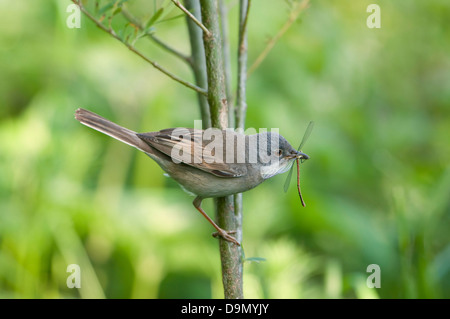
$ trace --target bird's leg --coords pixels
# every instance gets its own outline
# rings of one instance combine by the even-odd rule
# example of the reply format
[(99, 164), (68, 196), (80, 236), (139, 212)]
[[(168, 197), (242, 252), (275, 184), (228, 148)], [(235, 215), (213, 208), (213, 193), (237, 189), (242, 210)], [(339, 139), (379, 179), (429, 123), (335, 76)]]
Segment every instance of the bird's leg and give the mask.
[(194, 207), (206, 218), (217, 231), (218, 232), (213, 234), (214, 237), (219, 236), (228, 241), (234, 243), (239, 246), (240, 246), (239, 242), (233, 237), (229, 235), (235, 233), (235, 231), (226, 231), (222, 229), (205, 213), (201, 207), (201, 203), (203, 199), (198, 196), (194, 199), (193, 203)]

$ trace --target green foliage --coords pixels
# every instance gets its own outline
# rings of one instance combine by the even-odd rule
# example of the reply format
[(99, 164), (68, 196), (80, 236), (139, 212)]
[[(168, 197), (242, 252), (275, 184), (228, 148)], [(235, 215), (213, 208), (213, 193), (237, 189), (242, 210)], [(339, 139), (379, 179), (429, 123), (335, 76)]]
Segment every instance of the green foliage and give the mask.
[[(450, 122), (450, 43), (448, 39), (450, 4), (445, 1), (377, 1), (381, 8), (381, 30), (366, 27), (368, 1), (316, 1), (301, 16), (301, 23), (295, 23), (273, 49), (259, 68), (249, 77), (247, 127), (279, 127), (281, 132), (296, 148), (310, 119), (316, 125), (303, 151), (312, 158), (301, 165), (302, 192), (308, 207), (301, 207), (295, 187), (283, 192), (284, 175), (277, 176), (244, 195), (244, 248), (250, 262), (244, 264), (244, 295), (249, 298), (450, 298), (450, 204), (450, 145), (448, 141)], [(152, 131), (175, 126), (190, 127), (200, 115), (195, 94), (164, 76), (82, 17), (80, 30), (66, 28), (68, 1), (56, 1), (0, 4), (0, 19), (5, 27), (0, 36), (0, 142), (0, 297), (25, 298), (217, 298), (223, 297), (217, 241), (209, 235), (214, 231), (193, 208), (192, 199), (171, 180), (163, 176), (160, 168), (144, 154), (80, 125), (72, 116), (77, 107), (87, 108), (136, 131)], [(119, 33), (129, 21), (122, 16), (126, 8), (162, 40), (182, 52), (190, 53), (183, 19), (168, 19), (179, 15), (169, 1), (100, 1), (97, 16), (105, 15), (105, 26), (113, 13), (112, 26)], [(288, 17), (285, 1), (253, 0), (249, 22), (249, 63), (254, 60)], [(140, 39), (139, 49), (183, 78), (193, 82), (187, 65), (152, 43), (151, 39)], [(79, 264), (82, 270), (82, 288), (69, 290), (66, 285), (68, 264)], [(378, 264), (381, 269), (381, 288), (367, 288), (367, 265)], [(230, 8), (232, 54), (236, 51), (238, 10), (236, 6)], [(204, 200), (204, 210), (213, 216), (212, 201)], [(135, 31), (128, 25), (123, 37)]]
[(164, 10), (163, 6), (156, 11), (148, 21), (146, 24), (146, 28), (151, 27), (161, 16), (164, 11)]

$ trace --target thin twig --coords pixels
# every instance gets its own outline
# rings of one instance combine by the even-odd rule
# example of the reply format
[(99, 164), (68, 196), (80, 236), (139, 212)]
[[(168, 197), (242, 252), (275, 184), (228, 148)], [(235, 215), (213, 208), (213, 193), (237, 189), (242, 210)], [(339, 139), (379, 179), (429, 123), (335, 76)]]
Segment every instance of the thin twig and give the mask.
[(89, 13), (79, 0), (71, 0), (76, 4), (77, 4), (82, 12), (101, 29), (109, 34), (114, 38), (123, 43), (130, 50), (135, 53), (149, 63), (154, 67), (174, 80), (187, 87), (195, 91), (204, 95), (207, 95), (207, 90), (206, 90), (184, 80), (175, 75), (161, 66), (156, 62), (152, 60), (146, 56), (129, 43), (120, 38), (115, 32), (112, 28), (108, 28), (99, 21)]
[(309, 3), (309, 0), (304, 0), (296, 6), (296, 7), (291, 13), (288, 20), (282, 27), (279, 31), (267, 44), (265, 48), (257, 58), (249, 69), (247, 75), (249, 76), (262, 62), (265, 59), (276, 43), (284, 34), (297, 19), (302, 12), (306, 9)]
[[(188, 56), (172, 47), (167, 44), (154, 35), (150, 33), (146, 33), (146, 37), (147, 36), (162, 48), (168, 52), (179, 58), (185, 62), (192, 66), (192, 59)], [(133, 16), (129, 11), (124, 8), (122, 8), (121, 14), (131, 23), (136, 26), (140, 31), (144, 30), (144, 27), (140, 21)]]
[(171, 47), (154, 35), (152, 34), (148, 34), (148, 35), (154, 42), (167, 51), (177, 56), (190, 65), (192, 65), (192, 61), (190, 57), (186, 55)]
[(179, 8), (191, 19), (208, 35), (206, 36), (211, 36), (211, 32), (193, 15), (177, 0), (172, 0), (173, 3)]

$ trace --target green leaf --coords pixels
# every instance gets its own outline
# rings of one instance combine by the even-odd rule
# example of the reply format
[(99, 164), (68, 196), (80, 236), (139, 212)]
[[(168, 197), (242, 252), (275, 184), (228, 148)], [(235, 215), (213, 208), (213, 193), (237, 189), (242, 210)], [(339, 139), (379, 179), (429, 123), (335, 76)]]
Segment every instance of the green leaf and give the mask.
[(113, 15), (114, 16), (122, 11), (122, 7), (117, 7), (113, 12), (112, 16)]
[(145, 29), (146, 29), (152, 26), (161, 16), (164, 10), (162, 7), (157, 10), (146, 24)]
[(114, 1), (115, 2), (111, 2), (107, 4), (106, 5), (99, 9), (98, 14), (101, 15), (105, 13), (106, 11), (110, 10), (114, 6), (116, 2)]
[(135, 35), (133, 42), (133, 44), (138, 40), (141, 38), (155, 33), (155, 29), (154, 27), (150, 27), (144, 30), (140, 31), (136, 34)]

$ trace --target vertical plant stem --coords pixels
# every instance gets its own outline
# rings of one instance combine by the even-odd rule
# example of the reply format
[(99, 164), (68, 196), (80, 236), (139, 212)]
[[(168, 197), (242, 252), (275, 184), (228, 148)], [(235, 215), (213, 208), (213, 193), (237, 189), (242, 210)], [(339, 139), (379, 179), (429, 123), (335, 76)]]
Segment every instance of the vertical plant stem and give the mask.
[(228, 106), (229, 110), (228, 111), (229, 115), (228, 122), (229, 120), (228, 127), (234, 127), (235, 123), (232, 91), (231, 86), (231, 68), (230, 45), (229, 41), (228, 20), (228, 9), (225, 0), (219, 0), (219, 10), (220, 22), (222, 37), (222, 48), (224, 65), (225, 79), (225, 83)]
[(245, 129), (245, 119), (247, 107), (246, 98), (247, 67), (247, 53), (248, 49), (247, 32), (247, 26), (248, 16), (251, 0), (240, 0), (239, 28), (239, 35), (238, 58), (238, 82), (236, 96), (236, 128)]
[(202, 20), (205, 26), (212, 33), (209, 35), (203, 32), (203, 39), (205, 51), (208, 86), (207, 97), (210, 107), (212, 126), (218, 128), (226, 128), (228, 125), (228, 108), (225, 87), (225, 79), (222, 54), (221, 36), (219, 24), (218, 9), (218, 0), (200, 0)]
[[(247, 23), (251, 0), (240, 0), (239, 29), (239, 43), (237, 55), (238, 55), (238, 82), (236, 96), (235, 121), (236, 128), (243, 130), (245, 129), (245, 122), (247, 105), (246, 100), (247, 63), (247, 54), (248, 50), (247, 39)], [(242, 229), (243, 207), (243, 197), (242, 193), (234, 194), (234, 207), (235, 219), (237, 223), (237, 229)], [(238, 237), (242, 238), (242, 231)]]
[[(218, 4), (218, 0), (200, 0), (201, 8), (202, 22), (206, 28), (210, 31), (210, 35), (203, 33), (203, 39), (205, 51), (208, 85), (208, 92), (207, 96), (210, 107), (212, 127), (223, 128), (228, 127), (228, 110), (225, 81), (221, 35), (219, 21)], [(243, 298), (241, 247), (227, 241), (221, 239), (219, 244), (220, 250), (222, 270), (222, 279), (224, 287), (224, 294), (225, 298), (230, 299)], [(219, 227), (228, 231), (237, 231), (236, 227), (238, 223), (236, 223), (234, 212), (234, 203), (233, 196), (219, 198), (215, 199), (217, 220)]]
[[(205, 54), (202, 36), (202, 31), (190, 17), (186, 17), (186, 21), (188, 28), (191, 50), (191, 54), (192, 66), (195, 79), (196, 85), (203, 88), (207, 88), (208, 84), (207, 79), (206, 65)], [(211, 127), (211, 119), (208, 101), (205, 95), (198, 93), (197, 95), (201, 113), (203, 129)], [(184, 2), (185, 8), (191, 12), (195, 16), (197, 20), (201, 21), (200, 4), (198, 0), (185, 0)]]

